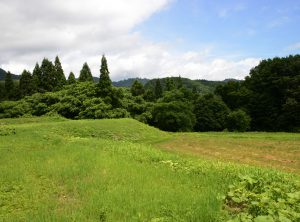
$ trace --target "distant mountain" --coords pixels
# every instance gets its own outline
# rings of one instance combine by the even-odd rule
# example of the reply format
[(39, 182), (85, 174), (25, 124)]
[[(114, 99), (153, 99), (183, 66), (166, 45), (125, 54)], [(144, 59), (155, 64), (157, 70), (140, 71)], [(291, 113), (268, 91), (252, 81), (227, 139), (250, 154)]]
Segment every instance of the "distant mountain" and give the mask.
[[(0, 81), (4, 81), (5, 80), (6, 72), (6, 71), (0, 68)], [(12, 74), (12, 79), (15, 80), (19, 80), (20, 78), (20, 76), (18, 75)]]
[[(98, 83), (100, 78), (98, 77), (94, 77), (93, 75), (93, 78), (94, 82)], [(78, 78), (77, 79), (78, 81)]]
[[(215, 88), (219, 85), (225, 84), (226, 82), (231, 81), (240, 81), (242, 80), (230, 79), (226, 79), (222, 81), (199, 80), (193, 80), (186, 78), (181, 78), (182, 84), (186, 87), (190, 89), (195, 90), (201, 94), (212, 93), (214, 92)], [(135, 80), (137, 80), (142, 83), (145, 87), (146, 88), (150, 88), (154, 87), (156, 79), (138, 78), (129, 78), (127, 79), (118, 81), (114, 81), (112, 82), (113, 86), (118, 87), (131, 87), (131, 86)], [(0, 68), (0, 81), (5, 81), (6, 71)], [(12, 74), (12, 79), (14, 80), (18, 80), (20, 79), (20, 75), (18, 75)], [(162, 84), (163, 87), (165, 87), (165, 82), (167, 78), (161, 78), (160, 80)], [(179, 77), (169, 77), (169, 78), (174, 80), (175, 84), (179, 79)], [(99, 82), (99, 77), (93, 77), (94, 81), (95, 82)]]
[(113, 84), (112, 82), (113, 86), (120, 87), (131, 87), (134, 81), (137, 80), (143, 84), (144, 86), (148, 81), (149, 83), (150, 79), (142, 78), (129, 78), (129, 79), (118, 81), (114, 81)]
[[(169, 77), (170, 80), (171, 78), (176, 85), (177, 85), (181, 78), (182, 85), (183, 85), (188, 88), (201, 94), (213, 93), (215, 89), (218, 85), (226, 83), (223, 81), (218, 81), (198, 80), (193, 80), (186, 78), (173, 77)], [(157, 79), (151, 79), (145, 86), (145, 88), (154, 88), (156, 80)], [(160, 79), (162, 87), (164, 88), (166, 85), (166, 79), (168, 78), (163, 78), (161, 79)]]

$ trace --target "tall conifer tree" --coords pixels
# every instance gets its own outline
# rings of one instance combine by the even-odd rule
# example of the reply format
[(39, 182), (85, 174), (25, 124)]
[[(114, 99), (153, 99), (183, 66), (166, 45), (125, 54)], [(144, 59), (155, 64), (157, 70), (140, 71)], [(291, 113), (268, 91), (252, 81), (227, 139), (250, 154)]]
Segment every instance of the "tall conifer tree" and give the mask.
[(4, 98), (5, 100), (6, 94), (5, 89), (3, 84), (1, 82), (0, 85), (0, 100), (1, 102)]
[(170, 77), (166, 78), (165, 83), (166, 87), (166, 91), (170, 91), (176, 89), (176, 88), (173, 78), (168, 78)]
[(73, 72), (70, 72), (67, 83), (70, 85), (73, 84), (77, 83), (76, 82), (75, 76)]
[(163, 92), (161, 84), (159, 79), (157, 79), (155, 83), (154, 93), (156, 98), (157, 99), (161, 97), (162, 97)]
[(41, 65), (41, 76), (42, 76), (41, 80), (41, 85), (42, 91), (53, 91), (56, 86), (55, 69), (55, 68), (52, 62), (45, 58), (44, 58)]
[(15, 88), (14, 83), (12, 79), (12, 76), (10, 72), (9, 71), (6, 73), (5, 80), (5, 86), (4, 84), (5, 88), (6, 96), (8, 99), (12, 99), (14, 95), (13, 96)]
[(104, 97), (109, 95), (111, 93), (112, 89), (112, 82), (109, 76), (109, 72), (107, 62), (105, 55), (103, 55), (101, 60), (100, 77), (98, 85), (99, 89), (99, 94)]
[(32, 94), (34, 90), (33, 85), (33, 81), (32, 76), (30, 72), (26, 70), (24, 70), (21, 75), (20, 81), (19, 83), (19, 87), (21, 96), (25, 96), (30, 95)]
[(54, 64), (55, 69), (56, 85), (56, 89), (61, 89), (63, 85), (67, 84), (66, 83), (66, 80), (62, 66), (58, 56), (56, 56)]
[(35, 67), (32, 74), (33, 84), (33, 88), (34, 92), (41, 92), (42, 90), (41, 91), (42, 83), (41, 85), (42, 79), (42, 73), (40, 67), (38, 63), (36, 63)]
[(78, 79), (80, 82), (84, 82), (89, 81), (93, 82), (93, 77), (90, 69), (87, 63), (85, 62), (83, 65), (82, 70), (81, 68), (80, 74)]
[(145, 92), (145, 90), (143, 84), (137, 80), (135, 80), (132, 85), (130, 90), (131, 90), (132, 95), (135, 96), (143, 95)]

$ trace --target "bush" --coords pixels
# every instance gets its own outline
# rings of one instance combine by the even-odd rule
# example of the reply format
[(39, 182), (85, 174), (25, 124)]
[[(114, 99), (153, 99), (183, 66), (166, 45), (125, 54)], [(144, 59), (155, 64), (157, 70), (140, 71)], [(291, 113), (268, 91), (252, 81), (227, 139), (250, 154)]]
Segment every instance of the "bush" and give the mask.
[(221, 131), (225, 129), (226, 122), (226, 118), (229, 112), (229, 109), (223, 101), (219, 98), (211, 94), (209, 94), (199, 98), (196, 102), (194, 112), (196, 116), (196, 120), (195, 131)]
[(31, 110), (30, 104), (23, 100), (19, 100), (21, 101), (5, 101), (0, 103), (0, 118), (13, 118), (20, 117), (26, 114), (31, 114), (32, 108)]
[(192, 131), (195, 123), (195, 117), (192, 111), (192, 108), (190, 104), (185, 103), (178, 101), (174, 102), (164, 103), (159, 103), (155, 104), (155, 105), (152, 112), (153, 119), (152, 120), (152, 124), (160, 129), (168, 131), (176, 132), (177, 131)]
[(249, 115), (242, 110), (238, 110), (230, 113), (227, 117), (227, 121), (226, 125), (228, 130), (231, 131), (235, 131), (244, 132), (248, 130), (249, 130), (250, 126), (251, 119)]

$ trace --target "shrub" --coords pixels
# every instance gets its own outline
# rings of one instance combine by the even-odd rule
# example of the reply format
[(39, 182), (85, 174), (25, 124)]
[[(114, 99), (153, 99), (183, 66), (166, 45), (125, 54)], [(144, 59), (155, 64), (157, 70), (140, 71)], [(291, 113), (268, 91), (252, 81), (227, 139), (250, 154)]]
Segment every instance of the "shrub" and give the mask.
[(235, 131), (244, 132), (248, 130), (249, 130), (250, 126), (251, 119), (249, 115), (242, 110), (238, 110), (230, 113), (227, 117), (227, 121), (226, 125), (228, 130), (231, 131)]
[(172, 132), (181, 131), (192, 131), (193, 127), (195, 123), (195, 117), (192, 111), (192, 108), (190, 104), (177, 101), (175, 102), (163, 103), (159, 103), (155, 104), (152, 113), (153, 118), (152, 120), (152, 124), (160, 129), (168, 131), (174, 131)]
[(0, 118), (13, 118), (20, 117), (26, 114), (31, 114), (32, 108), (31, 110), (30, 104), (23, 100), (19, 100), (21, 101), (5, 101), (0, 103)]
[(196, 116), (196, 120), (195, 131), (219, 131), (224, 130), (226, 123), (226, 118), (229, 112), (229, 109), (223, 101), (219, 98), (211, 94), (209, 94), (199, 98), (196, 102), (194, 112)]

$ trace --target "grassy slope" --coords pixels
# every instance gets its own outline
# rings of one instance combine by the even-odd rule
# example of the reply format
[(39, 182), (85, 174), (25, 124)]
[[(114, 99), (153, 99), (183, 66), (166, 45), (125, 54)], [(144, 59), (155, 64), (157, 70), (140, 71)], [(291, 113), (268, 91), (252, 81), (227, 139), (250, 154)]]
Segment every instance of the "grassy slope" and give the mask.
[(239, 173), (265, 176), (284, 175), (275, 171), (209, 160), (201, 160), (191, 157), (186, 157), (154, 149), (153, 144), (162, 144), (172, 141), (175, 134), (169, 134), (144, 125), (136, 121), (128, 119), (116, 120), (86, 120), (74, 121), (61, 119), (37, 118), (22, 119), (0, 120), (0, 176), (0, 220), (9, 221), (208, 221), (217, 221), (221, 211), (221, 201), (218, 197), (225, 193), (229, 184), (233, 183)]

